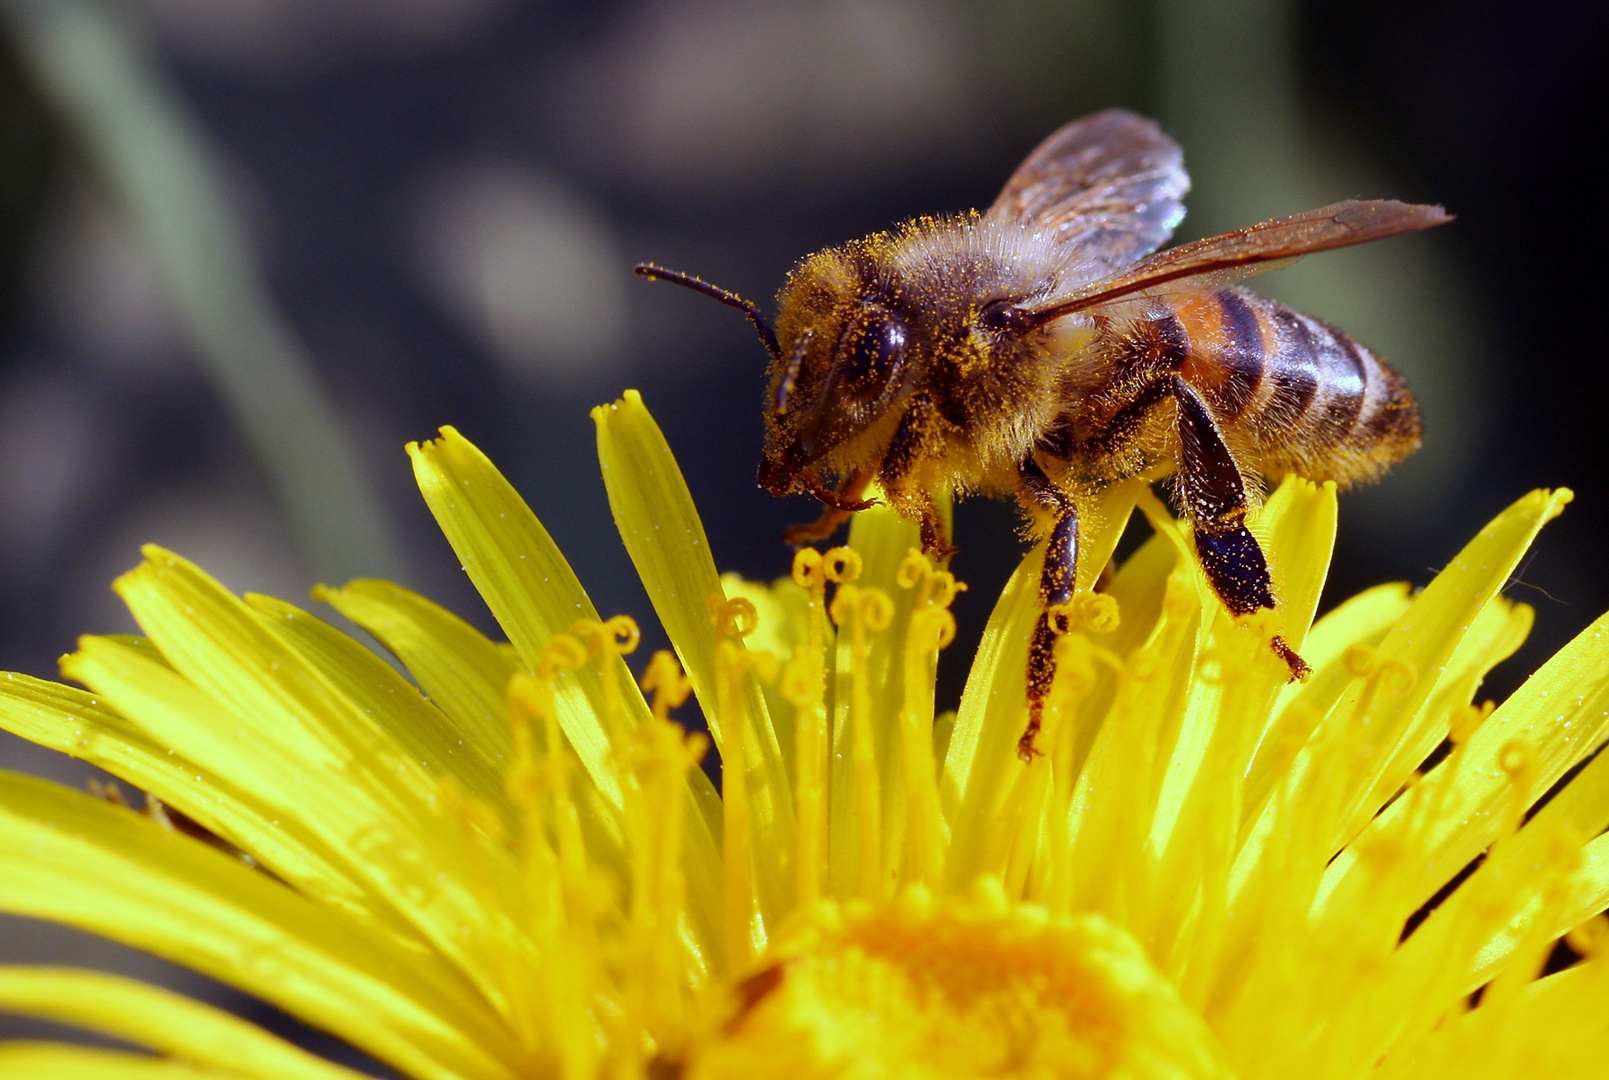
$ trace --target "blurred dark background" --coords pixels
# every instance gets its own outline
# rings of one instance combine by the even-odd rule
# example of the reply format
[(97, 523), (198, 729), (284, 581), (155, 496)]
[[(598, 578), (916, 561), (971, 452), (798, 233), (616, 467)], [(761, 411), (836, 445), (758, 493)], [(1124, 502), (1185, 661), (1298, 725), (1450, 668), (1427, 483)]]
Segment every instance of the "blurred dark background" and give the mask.
[[(639, 387), (677, 450), (723, 567), (769, 579), (787, 568), (779, 530), (814, 510), (755, 488), (765, 357), (740, 317), (686, 292), (631, 279), (630, 263), (651, 258), (767, 301), (800, 255), (915, 214), (985, 206), (1026, 150), (1064, 120), (1116, 103), (1159, 117), (1184, 145), (1195, 183), (1184, 240), (1353, 195), (1444, 202), (1460, 219), (1437, 232), (1315, 258), (1257, 285), (1347, 329), (1398, 365), (1423, 400), (1427, 446), (1381, 485), (1346, 496), (1330, 598), (1391, 578), (1423, 584), (1493, 513), (1532, 486), (1569, 484), (1578, 494), (1509, 591), (1539, 609), (1533, 642), (1492, 688), (1499, 694), (1609, 604), (1609, 446), (1601, 413), (1609, 381), (1601, 327), (1606, 10), (1603, 4), (1232, 2), (800, 0), (527, 4), (504, 0), (162, 0), (59, 7), (108, 14), (101, 30), (36, 16), (51, 5), (7, 1), (0, 42), (0, 667), (48, 675), (79, 633), (130, 628), (107, 584), (152, 539), (198, 560), (233, 587), (301, 597), (316, 578), (390, 574), (489, 624), (415, 493), (402, 445), (450, 422), (480, 444), (526, 494), (604, 610), (651, 616), (612, 528), (594, 461), (590, 406)], [(1019, 551), (1009, 507), (974, 501), (958, 511), (963, 628), (975, 634)], [(293, 504), (297, 457), (316, 488), (327, 478), (343, 512), (332, 522)], [(219, 320), (272, 338), (261, 364), (207, 339)], [(178, 283), (194, 248), (203, 274), (245, 283), (221, 300)], [(306, 460), (322, 429), (352, 467)], [(189, 184), (216, 203), (188, 211)]]
[[(3, 2), (0, 54), (0, 667), (48, 676), (81, 632), (132, 629), (107, 585), (151, 539), (198, 560), (232, 587), (300, 598), (316, 578), (390, 574), (491, 627), (414, 490), (402, 444), (456, 424), (509, 474), (569, 555), (600, 609), (652, 620), (606, 511), (587, 410), (632, 386), (640, 388), (680, 458), (722, 567), (767, 579), (787, 570), (781, 528), (814, 513), (804, 499), (776, 501), (756, 488), (765, 356), (739, 316), (683, 291), (632, 280), (629, 265), (649, 258), (767, 301), (801, 255), (916, 214), (986, 206), (1022, 155), (1062, 121), (1115, 104), (1157, 116), (1184, 146), (1196, 185), (1181, 240), (1355, 196), (1441, 202), (1460, 216), (1450, 228), (1310, 260), (1257, 286), (1345, 328), (1394, 362), (1422, 397), (1427, 446), (1380, 486), (1346, 496), (1327, 603), (1383, 579), (1425, 583), (1491, 515), (1533, 486), (1570, 485), (1578, 499), (1545, 534), (1509, 594), (1539, 609), (1532, 642), (1492, 680), (1497, 697), (1609, 605), (1609, 366), (1602, 326), (1607, 10), (1603, 3), (1119, 0), (680, 0), (541, 5), (503, 0), (152, 0), (115, 4)], [(1020, 551), (1009, 507), (974, 501), (957, 512), (963, 654)], [(74, 778), (72, 767), (10, 741), (0, 751), (7, 764)], [(258, 350), (231, 350), (234, 328)]]

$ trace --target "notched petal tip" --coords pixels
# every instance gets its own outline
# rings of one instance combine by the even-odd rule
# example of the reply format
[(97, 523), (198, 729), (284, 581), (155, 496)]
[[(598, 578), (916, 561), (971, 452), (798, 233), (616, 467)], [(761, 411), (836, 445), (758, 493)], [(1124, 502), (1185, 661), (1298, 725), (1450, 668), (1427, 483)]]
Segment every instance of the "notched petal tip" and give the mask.
[(204, 574), (199, 567), (168, 549), (153, 543), (145, 543), (139, 548), (143, 561), (114, 579), (111, 587), (116, 594), (128, 602), (132, 593), (154, 575), (160, 575), (167, 569), (181, 568), (197, 574)]
[(640, 392), (634, 389), (627, 389), (614, 401), (595, 406), (590, 412), (591, 417), (600, 427), (615, 417), (624, 414), (628, 416), (639, 411), (646, 416), (647, 411)]

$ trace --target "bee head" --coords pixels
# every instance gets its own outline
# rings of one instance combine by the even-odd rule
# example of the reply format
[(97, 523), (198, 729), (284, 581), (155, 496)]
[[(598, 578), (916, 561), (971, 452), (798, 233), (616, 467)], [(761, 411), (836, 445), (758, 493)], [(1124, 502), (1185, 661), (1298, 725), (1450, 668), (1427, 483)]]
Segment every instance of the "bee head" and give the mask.
[[(826, 250), (806, 260), (791, 275), (779, 298), (779, 339), (755, 304), (698, 278), (649, 264), (638, 264), (635, 272), (650, 279), (665, 280), (700, 292), (744, 312), (773, 358), (767, 416), (768, 435), (759, 475), (761, 486), (779, 496), (794, 491), (821, 492), (820, 468), (841, 472), (867, 464), (891, 438), (898, 417), (892, 407), (902, 396), (909, 378), (910, 328), (866, 274), (867, 252), (845, 248)], [(881, 238), (875, 237), (860, 242), (862, 247)]]
[(858, 459), (876, 455), (891, 436), (895, 405), (907, 387), (912, 336), (910, 327), (875, 288), (869, 288), (841, 249), (824, 252), (808, 259), (790, 277), (779, 298), (780, 353), (772, 369), (767, 415), (768, 435), (759, 477), (761, 486), (778, 495), (807, 488), (801, 474), (824, 465), (839, 473), (868, 463)]

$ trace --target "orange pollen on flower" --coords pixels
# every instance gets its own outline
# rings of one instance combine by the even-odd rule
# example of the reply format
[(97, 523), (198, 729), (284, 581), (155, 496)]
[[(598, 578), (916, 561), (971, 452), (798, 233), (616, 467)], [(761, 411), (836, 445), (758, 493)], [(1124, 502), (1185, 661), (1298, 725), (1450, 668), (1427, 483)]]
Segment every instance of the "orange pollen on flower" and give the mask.
[(1081, 592), (1065, 603), (1052, 606), (1046, 610), (1054, 631), (1060, 636), (1083, 631), (1098, 634), (1105, 634), (1116, 630), (1120, 622), (1119, 609), (1115, 598), (1103, 593)]
[(802, 1078), (892, 1076), (1097, 1077), (1226, 1076), (1209, 1033), (1128, 935), (1097, 915), (1053, 916), (1041, 905), (1008, 902), (998, 880), (985, 878), (968, 901), (937, 903), (927, 888), (912, 885), (891, 903), (819, 904), (774, 953), (774, 963), (739, 986), (725, 1023), (694, 1048), (687, 1066), (690, 1080), (766, 1075)]

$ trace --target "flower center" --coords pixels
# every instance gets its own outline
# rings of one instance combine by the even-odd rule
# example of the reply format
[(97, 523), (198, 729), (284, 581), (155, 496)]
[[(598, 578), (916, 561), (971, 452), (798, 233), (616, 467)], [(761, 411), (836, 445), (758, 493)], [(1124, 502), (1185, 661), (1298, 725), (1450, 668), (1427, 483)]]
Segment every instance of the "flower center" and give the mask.
[(997, 879), (986, 879), (969, 900), (937, 899), (921, 885), (909, 888), (895, 901), (882, 905), (821, 903), (777, 948), (774, 962), (738, 986), (736, 1007), (719, 1031), (694, 1050), (688, 1076), (704, 1080), (762, 1075), (798, 1077), (1227, 1077), (1211, 1034), (1149, 963), (1134, 939), (1099, 916), (1054, 917), (1041, 905), (1007, 902)]

